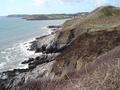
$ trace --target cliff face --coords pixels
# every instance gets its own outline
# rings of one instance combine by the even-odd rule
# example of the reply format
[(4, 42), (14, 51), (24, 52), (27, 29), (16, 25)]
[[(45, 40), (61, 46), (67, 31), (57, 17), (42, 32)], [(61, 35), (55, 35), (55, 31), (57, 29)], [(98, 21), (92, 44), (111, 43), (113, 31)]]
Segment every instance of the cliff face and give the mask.
[[(55, 58), (55, 63), (54, 63), (50, 74), (52, 74), (53, 75), (55, 80), (64, 79), (68, 78), (73, 77), (75, 78), (78, 77), (81, 79), (77, 81), (81, 81), (83, 80), (84, 86), (87, 85), (84, 81), (86, 82), (90, 84), (90, 80), (91, 78), (87, 79), (87, 75), (89, 77), (91, 77), (91, 75), (95, 76), (91, 73), (89, 75), (89, 71), (91, 72), (91, 71), (99, 73), (102, 72), (102, 69), (98, 69), (97, 70), (96, 72), (96, 61), (98, 66), (101, 64), (98, 63), (106, 63), (106, 65), (103, 65), (103, 67), (108, 67), (107, 69), (109, 69), (109, 62), (107, 60), (111, 61), (110, 62), (110, 66), (113, 63), (113, 66), (118, 64), (120, 60), (119, 59), (118, 52), (115, 50), (113, 49), (119, 46), (120, 46), (120, 36), (119, 38), (120, 32), (120, 8), (118, 8), (111, 6), (107, 6), (105, 7), (100, 7), (93, 11), (87, 15), (84, 16), (79, 19), (70, 20), (65, 22), (61, 31), (58, 32), (56, 36), (57, 40), (56, 40), (58, 44), (68, 44), (68, 46), (60, 55)], [(116, 69), (119, 72), (115, 72), (117, 76), (111, 79), (113, 71), (109, 73), (110, 75), (110, 80), (114, 80), (112, 82), (117, 83), (115, 82), (114, 81), (117, 77), (118, 84), (113, 86), (117, 89), (120, 88), (118, 85), (120, 84), (120, 80), (118, 78), (119, 78), (118, 73), (120, 73), (119, 69), (120, 69), (119, 65)], [(91, 87), (92, 88), (96, 88), (100, 89), (100, 86), (94, 86), (93, 84), (96, 84), (93, 82), (87, 88)], [(101, 84), (105, 85), (105, 88), (103, 86), (104, 90), (106, 88), (108, 87), (106, 85), (110, 86), (111, 84), (106, 81), (105, 82), (107, 83)], [(84, 76), (85, 74), (84, 80), (79, 75), (81, 75), (81, 73), (85, 73)], [(113, 61), (117, 59), (117, 58), (113, 56), (116, 55), (118, 56), (118, 61)], [(113, 51), (114, 51), (116, 54), (111, 53), (111, 54), (108, 53)], [(92, 80), (95, 81), (99, 79), (93, 79), (92, 77)], [(77, 86), (79, 87), (79, 90), (81, 85), (81, 84)], [(112, 66), (112, 68), (110, 67), (110, 70), (114, 68)], [(109, 58), (109, 56), (110, 55), (113, 57)], [(70, 85), (72, 85), (68, 83), (68, 87)], [(105, 75), (104, 69), (103, 72)], [(76, 74), (76, 77), (73, 75)], [(70, 90), (74, 90), (76, 89), (72, 89)], [(102, 68), (102, 66), (101, 66), (99, 67)], [(106, 55), (105, 56), (105, 57), (102, 56)], [(86, 71), (87, 69), (88, 71), (88, 72)], [(70, 77), (68, 75), (70, 74)], [(99, 77), (101, 76), (99, 75), (98, 75)], [(89, 80), (87, 81), (85, 81), (85, 80)], [(79, 82), (75, 83), (78, 84), (78, 83)], [(112, 85), (111, 88), (113, 88)], [(99, 60), (100, 58), (100, 62)]]
[[(105, 30), (112, 30), (116, 28), (116, 27), (120, 27), (117, 25), (120, 25), (120, 8), (115, 7), (111, 6), (107, 6), (103, 7), (100, 7), (96, 9), (88, 14), (87, 14), (82, 17), (78, 19), (74, 19), (66, 21), (63, 25), (62, 31), (61, 29), (56, 36), (57, 40), (56, 41), (60, 44), (65, 44), (68, 43), (66, 42), (70, 40), (70, 42), (71, 42), (77, 38), (77, 37), (83, 33), (88, 32), (94, 31)], [(69, 38), (71, 36), (71, 33), (72, 31), (72, 35), (75, 37)]]
[(87, 64), (96, 60), (102, 55), (108, 52), (116, 47), (120, 45), (120, 31), (114, 30), (112, 31), (99, 31), (86, 33), (82, 34), (67, 47), (66, 50), (63, 51), (60, 55), (56, 57), (56, 61), (53, 66), (51, 70), (51, 73), (54, 74), (55, 78), (55, 79), (59, 79), (64, 77), (67, 73), (72, 72), (76, 70), (78, 70), (83, 67)]

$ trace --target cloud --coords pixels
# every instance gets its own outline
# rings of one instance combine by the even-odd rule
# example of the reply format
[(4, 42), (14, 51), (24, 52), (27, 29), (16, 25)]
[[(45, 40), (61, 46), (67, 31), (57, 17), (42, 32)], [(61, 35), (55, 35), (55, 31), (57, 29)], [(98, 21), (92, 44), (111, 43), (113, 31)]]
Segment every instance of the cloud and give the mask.
[(70, 4), (78, 2), (80, 2), (80, 0), (57, 0), (62, 4)]
[(107, 0), (84, 0), (88, 2), (88, 3), (92, 3), (94, 6), (99, 6), (106, 5), (110, 2)]
[(10, 3), (14, 3), (16, 1), (14, 0), (9, 0)]
[(112, 2), (113, 5), (116, 6), (120, 7), (120, 1), (116, 1), (118, 2)]
[(33, 0), (33, 5), (36, 6), (42, 6), (46, 5), (47, 1), (46, 3), (46, 0)]
[(10, 8), (5, 8), (6, 13), (5, 11), (5, 13), (10, 14), (20, 14), (20, 12), (23, 12), (23, 9), (19, 8), (9, 7)]

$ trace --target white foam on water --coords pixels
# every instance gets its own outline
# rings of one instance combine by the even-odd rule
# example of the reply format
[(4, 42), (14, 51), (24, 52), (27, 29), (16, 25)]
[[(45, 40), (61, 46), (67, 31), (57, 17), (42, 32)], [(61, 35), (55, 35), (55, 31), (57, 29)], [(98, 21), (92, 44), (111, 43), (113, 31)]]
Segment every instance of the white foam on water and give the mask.
[(1, 51), (2, 54), (5, 54), (7, 52)]
[(4, 66), (6, 64), (3, 62), (0, 63), (0, 68)]
[(47, 34), (47, 35), (52, 33), (53, 32), (52, 29), (51, 29), (47, 27), (43, 27), (44, 30), (45, 28), (46, 33), (43, 35)]
[(42, 53), (35, 53), (35, 51), (29, 51), (28, 48), (29, 50), (32, 43), (30, 42), (35, 41), (35, 37), (34, 39), (29, 39), (21, 43), (17, 43), (13, 45), (13, 47), (5, 49), (5, 50), (0, 52), (0, 56), (3, 60), (2, 64), (1, 62), (0, 65), (0, 72), (9, 70), (18, 69), (23, 69), (28, 68), (28, 64), (21, 64), (21, 62), (22, 62), (29, 59), (30, 58), (34, 58), (40, 55), (42, 55)]
[(7, 61), (10, 61), (9, 56), (7, 56), (5, 57)]
[[(24, 61), (27, 60), (32, 57), (35, 58), (35, 57), (40, 55), (43, 53), (35, 53), (35, 51), (29, 51), (28, 48), (29, 50), (32, 43), (29, 42), (35, 41), (35, 38), (31, 38), (33, 39), (28, 39), (23, 42), (20, 42), (13, 45), (13, 46), (6, 49), (0, 52), (0, 57), (2, 60), (0, 64), (0, 72), (9, 70), (18, 69), (23, 69), (28, 68), (28, 65), (26, 64), (22, 64), (20, 63)], [(45, 31), (44, 35), (50, 34), (52, 31), (52, 30), (46, 27), (42, 27), (44, 28), (46, 32)]]
[[(21, 69), (25, 69), (28, 68), (28, 64), (23, 64), (19, 63), (17, 68)], [(14, 68), (16, 68), (15, 66)]]

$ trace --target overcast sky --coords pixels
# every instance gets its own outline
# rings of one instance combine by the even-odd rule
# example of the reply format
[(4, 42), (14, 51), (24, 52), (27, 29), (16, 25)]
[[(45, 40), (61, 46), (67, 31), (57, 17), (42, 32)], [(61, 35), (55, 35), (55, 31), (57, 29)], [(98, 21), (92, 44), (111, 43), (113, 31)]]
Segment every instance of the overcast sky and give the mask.
[(0, 0), (0, 16), (2, 16), (10, 14), (46, 14), (63, 13), (72, 13), (85, 12), (89, 12), (96, 8), (100, 6), (111, 5), (115, 6), (120, 7), (120, 0)]

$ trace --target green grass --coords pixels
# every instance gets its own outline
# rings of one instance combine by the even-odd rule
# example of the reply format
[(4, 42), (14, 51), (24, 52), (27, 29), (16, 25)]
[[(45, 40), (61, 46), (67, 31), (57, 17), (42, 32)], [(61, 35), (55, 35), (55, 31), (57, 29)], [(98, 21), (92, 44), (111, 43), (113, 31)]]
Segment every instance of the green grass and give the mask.
[(60, 15), (56, 15), (53, 14), (49, 15), (46, 16), (50, 19), (59, 18), (64, 18)]

